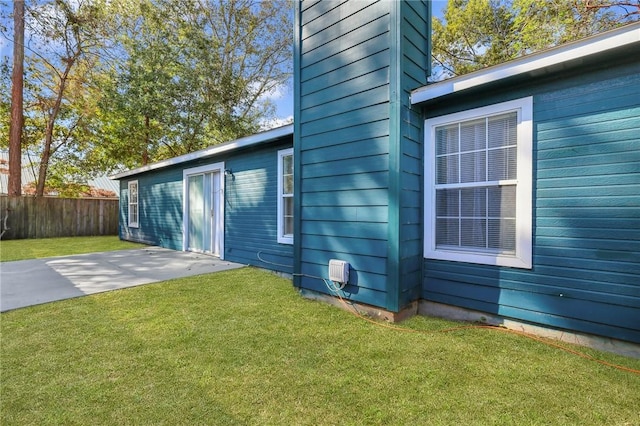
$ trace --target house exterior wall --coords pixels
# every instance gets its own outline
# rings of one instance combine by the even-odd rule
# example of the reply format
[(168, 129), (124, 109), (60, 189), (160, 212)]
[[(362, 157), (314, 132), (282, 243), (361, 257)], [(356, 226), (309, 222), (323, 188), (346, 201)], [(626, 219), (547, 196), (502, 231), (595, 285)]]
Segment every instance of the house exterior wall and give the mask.
[(388, 18), (390, 2), (350, 2), (344, 3), (307, 1), (297, 5), (299, 38), (296, 42), (298, 64), (295, 68), (297, 87), (294, 126), (296, 162), (300, 169), (296, 181), (296, 202), (300, 210), (298, 226), (294, 237), (298, 253), (296, 269), (306, 276), (300, 277), (297, 284), (303, 288), (321, 292), (327, 291), (323, 282), (309, 276), (326, 277), (328, 261), (331, 257), (347, 261), (351, 264), (350, 283), (346, 288), (356, 300), (378, 306), (386, 304), (387, 248), (388, 243), (389, 133), (390, 34)]
[[(120, 180), (120, 238), (163, 247), (175, 250), (183, 250), (183, 170), (215, 163), (224, 162), (225, 168), (233, 170), (234, 179), (229, 176), (225, 177), (225, 202), (224, 259), (231, 261), (288, 273), (292, 272), (293, 246), (277, 243), (277, 215), (276, 211), (277, 193), (277, 153), (279, 149), (291, 148), (291, 136), (279, 142), (273, 142), (256, 148), (242, 150), (220, 156), (197, 160), (136, 175)], [(138, 180), (139, 196), (139, 226), (135, 228), (128, 227), (128, 181)]]
[(391, 281), (397, 283), (397, 299), (390, 299), (387, 304), (387, 308), (396, 312), (419, 298), (422, 278), (423, 226), (422, 218), (423, 214), (423, 124), (420, 108), (411, 108), (409, 93), (415, 88), (424, 86), (427, 82), (431, 59), (430, 54), (431, 10), (429, 5), (422, 2), (393, 2), (398, 11), (399, 17), (397, 61), (401, 65), (397, 72), (398, 89), (393, 89), (397, 94), (392, 104), (392, 125), (390, 170), (391, 181), (389, 198), (395, 200), (391, 205), (389, 216), (397, 215), (391, 223), (397, 223), (390, 227), (389, 242), (396, 245), (387, 261)]
[(427, 118), (533, 95), (534, 155), (533, 266), (531, 270), (432, 260), (424, 260), (422, 299), (489, 313), (547, 326), (605, 336), (638, 343), (640, 337), (640, 130), (640, 63), (629, 60), (625, 63), (610, 63), (598, 70), (580, 70), (580, 74), (561, 75), (512, 87), (506, 85), (488, 92), (444, 100), (441, 104), (423, 107)]
[[(349, 262), (351, 266), (350, 279), (342, 294), (352, 300), (396, 311), (419, 293), (421, 270), (419, 223), (420, 197), (405, 197), (405, 190), (420, 193), (420, 119), (409, 108), (408, 91), (425, 83), (427, 57), (411, 63), (412, 52), (428, 52), (428, 26), (429, 6), (427, 2), (321, 2), (305, 1), (296, 5), (297, 34), (295, 44), (295, 119), (296, 195), (295, 269), (303, 275), (296, 277), (295, 284), (305, 289), (327, 293), (326, 285), (316, 277), (327, 277), (328, 260), (335, 258)], [(416, 126), (404, 127), (407, 121)]]
[(291, 139), (286, 143), (233, 156), (225, 161), (225, 167), (233, 171), (234, 179), (227, 177), (225, 187), (225, 260), (257, 266), (285, 273), (292, 273), (293, 245), (278, 243), (277, 232), (277, 150), (291, 147)]
[[(163, 247), (175, 250), (182, 250), (182, 213), (183, 205), (182, 168), (175, 167), (152, 173), (141, 174), (127, 179), (120, 180), (120, 214), (119, 235), (121, 239)], [(138, 180), (138, 227), (128, 227), (128, 215), (129, 197), (128, 182)]]

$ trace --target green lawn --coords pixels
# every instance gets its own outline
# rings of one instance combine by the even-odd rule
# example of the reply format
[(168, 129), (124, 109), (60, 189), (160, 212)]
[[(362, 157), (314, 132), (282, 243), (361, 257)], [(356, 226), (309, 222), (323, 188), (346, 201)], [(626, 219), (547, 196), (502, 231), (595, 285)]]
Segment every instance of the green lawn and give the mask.
[(143, 245), (119, 240), (119, 236), (92, 236), (90, 237), (73, 237), (38, 239), (8, 240), (0, 240), (0, 262), (13, 261), (19, 260), (41, 258), (98, 252), (137, 248), (145, 246)]
[[(417, 316), (401, 325), (424, 333), (409, 333), (380, 327), (335, 307), (301, 298), (287, 280), (250, 268), (175, 280), (1, 313), (1, 425), (105, 424), (227, 425), (439, 425), (563, 425), (640, 425), (640, 376), (608, 367), (517, 335), (482, 329), (470, 329), (444, 333), (436, 332), (457, 323)], [(594, 357), (640, 370), (640, 360), (579, 348)]]

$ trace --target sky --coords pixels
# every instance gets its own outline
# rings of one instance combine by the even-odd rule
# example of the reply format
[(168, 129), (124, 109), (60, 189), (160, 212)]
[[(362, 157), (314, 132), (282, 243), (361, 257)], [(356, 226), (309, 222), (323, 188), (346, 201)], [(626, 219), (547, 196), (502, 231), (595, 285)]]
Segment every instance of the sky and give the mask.
[[(282, 87), (269, 95), (276, 108), (276, 120), (273, 125), (282, 124), (288, 121), (291, 121), (293, 116), (293, 88), (291, 84), (287, 87)], [(0, 57), (9, 56), (11, 55), (12, 43), (0, 35)], [(442, 11), (447, 4), (447, 0), (432, 0), (432, 9), (434, 16), (442, 16)], [(7, 7), (11, 4), (11, 1), (4, 3), (0, 0), (0, 5)]]

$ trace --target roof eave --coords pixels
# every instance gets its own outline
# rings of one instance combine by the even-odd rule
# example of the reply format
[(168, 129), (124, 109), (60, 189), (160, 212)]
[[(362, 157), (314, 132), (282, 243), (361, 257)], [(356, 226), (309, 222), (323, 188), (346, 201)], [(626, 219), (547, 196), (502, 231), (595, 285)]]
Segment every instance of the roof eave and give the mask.
[(262, 132), (213, 146), (204, 149), (147, 165), (110, 176), (110, 179), (117, 180), (147, 172), (184, 163), (195, 160), (209, 157), (227, 152), (258, 145), (276, 140), (293, 134), (293, 125), (291, 124)]
[(415, 105), (423, 103), (456, 93), (504, 80), (531, 75), (545, 74), (562, 68), (562, 64), (583, 60), (589, 57), (613, 50), (640, 44), (640, 24), (631, 24), (611, 31), (526, 56), (509, 62), (484, 69), (462, 76), (453, 78), (419, 88), (411, 92), (411, 104)]

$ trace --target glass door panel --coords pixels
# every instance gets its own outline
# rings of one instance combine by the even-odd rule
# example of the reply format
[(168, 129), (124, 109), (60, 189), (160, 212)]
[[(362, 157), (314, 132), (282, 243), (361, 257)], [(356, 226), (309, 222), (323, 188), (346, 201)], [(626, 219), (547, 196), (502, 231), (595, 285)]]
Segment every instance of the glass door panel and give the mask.
[(205, 224), (204, 195), (204, 175), (188, 176), (188, 204), (189, 208), (188, 233), (188, 250), (201, 251), (205, 250), (204, 243)]

